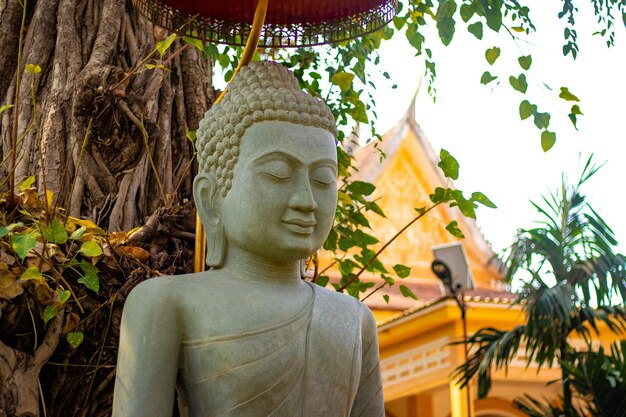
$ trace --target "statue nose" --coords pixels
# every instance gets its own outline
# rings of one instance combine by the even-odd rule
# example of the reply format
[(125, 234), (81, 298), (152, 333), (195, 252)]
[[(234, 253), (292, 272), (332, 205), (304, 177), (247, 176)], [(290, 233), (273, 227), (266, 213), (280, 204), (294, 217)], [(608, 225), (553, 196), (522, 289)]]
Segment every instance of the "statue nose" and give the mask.
[(295, 192), (290, 201), (290, 207), (297, 210), (304, 211), (312, 211), (317, 208), (317, 204), (314, 198), (311, 186), (310, 186), (308, 177), (300, 181), (296, 188)]

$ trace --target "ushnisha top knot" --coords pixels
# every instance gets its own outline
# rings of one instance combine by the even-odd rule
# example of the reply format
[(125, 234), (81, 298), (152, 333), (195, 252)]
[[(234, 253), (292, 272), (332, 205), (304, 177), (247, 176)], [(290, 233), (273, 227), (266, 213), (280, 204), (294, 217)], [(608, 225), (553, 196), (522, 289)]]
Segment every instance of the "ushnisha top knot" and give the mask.
[(263, 61), (251, 63), (240, 70), (228, 86), (228, 90), (222, 101), (207, 111), (198, 128), (196, 144), (200, 172), (213, 173), (216, 177), (220, 194), (224, 197), (231, 186), (234, 167), (237, 161), (240, 141), (246, 129), (256, 122), (275, 120), (322, 128), (330, 131), (336, 138), (337, 134), (334, 118), (329, 108), (323, 101), (300, 90), (298, 82), (290, 71), (278, 63)]

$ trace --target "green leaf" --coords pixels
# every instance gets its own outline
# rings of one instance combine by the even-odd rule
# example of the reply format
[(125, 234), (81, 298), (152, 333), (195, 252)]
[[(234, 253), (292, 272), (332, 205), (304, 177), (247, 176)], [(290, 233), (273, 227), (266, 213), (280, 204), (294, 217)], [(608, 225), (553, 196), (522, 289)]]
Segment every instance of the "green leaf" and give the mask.
[(32, 266), (34, 267), (30, 267), (24, 271), (20, 277), (20, 279), (25, 281), (30, 280), (39, 280), (43, 281), (45, 279), (44, 278), (38, 266)]
[(171, 45), (176, 38), (177, 34), (173, 33), (163, 40), (157, 43), (156, 45), (156, 49), (162, 58), (165, 52)]
[(46, 228), (43, 233), (45, 239), (52, 243), (63, 244), (67, 242), (68, 238), (68, 234), (63, 225), (60, 221), (55, 218), (51, 222)]
[(561, 87), (559, 97), (567, 101), (573, 101), (578, 102), (580, 101), (578, 97), (571, 93), (567, 87)]
[(522, 56), (518, 58), (519, 65), (525, 70), (528, 70), (530, 67), (532, 63), (532, 56), (530, 55), (526, 55), (528, 56)]
[(393, 23), (395, 28), (398, 30), (399, 30), (405, 25), (406, 21), (406, 20), (398, 16), (395, 16), (393, 19)]
[(73, 232), (69, 238), (72, 240), (77, 240), (81, 239), (86, 230), (86, 228), (85, 226), (81, 226), (81, 227), (77, 229)]
[(440, 157), (441, 159), (438, 165), (442, 170), (446, 178), (450, 178), (454, 180), (458, 179), (459, 173), (459, 165), (457, 160), (446, 150), (442, 149), (440, 152)]
[(185, 133), (186, 137), (190, 140), (192, 144), (196, 144), (195, 143), (197, 136), (197, 131), (195, 130), (191, 130), (188, 128), (186, 128), (186, 132)]
[(463, 21), (467, 23), (475, 13), (476, 9), (475, 3), (473, 3), (467, 4), (465, 3), (461, 5), (460, 10), (460, 14)]
[(364, 103), (359, 100), (354, 103), (354, 107), (348, 110), (348, 114), (357, 122), (366, 123), (370, 123), (366, 112)]
[(550, 113), (547, 112), (543, 113), (538, 112), (534, 113), (534, 123), (538, 129), (544, 129), (548, 127), (550, 122), (550, 117), (551, 119)]
[(12, 104), (8, 104), (6, 105), (0, 106), (0, 114), (9, 109), (13, 108), (15, 106)]
[(490, 65), (493, 65), (500, 55), (501, 51), (499, 47), (493, 47), (491, 48), (486, 50), (485, 53), (485, 57), (487, 61)]
[(457, 7), (455, 0), (440, 0), (436, 16), (436, 23), (440, 39), (445, 46), (449, 45), (455, 33), (455, 21), (453, 17)]
[(452, 220), (446, 227), (446, 229), (449, 233), (458, 238), (463, 238), (465, 237), (461, 230), (458, 228), (458, 224), (456, 220)]
[(318, 285), (325, 288), (329, 281), (329, 277), (328, 276), (322, 275), (323, 276), (318, 276), (315, 282)]
[(69, 344), (75, 349), (83, 343), (84, 337), (83, 333), (81, 332), (70, 332), (66, 335), (66, 339)]
[(183, 36), (182, 39), (185, 42), (193, 46), (198, 50), (200, 51), (204, 51), (204, 45), (202, 40), (185, 36)]
[(383, 298), (388, 305), (389, 302), (389, 295), (385, 294), (384, 293)]
[(487, 26), (493, 30), (493, 31), (498, 32), (502, 25), (502, 14), (500, 6), (501, 6), (501, 2), (497, 1), (490, 1), (491, 7), (485, 11), (485, 15)]
[(68, 301), (71, 295), (71, 293), (69, 290), (65, 290), (57, 289), (57, 291), (56, 291), (59, 296), (59, 303), (62, 305)]
[[(434, 203), (437, 203), (449, 201), (451, 197), (450, 190), (439, 187), (436, 187), (434, 193), (429, 196), (430, 200)], [(422, 208), (419, 208), (415, 210), (421, 214), (425, 214), (426, 210)]]
[(397, 264), (393, 266), (393, 268), (399, 278), (405, 278), (409, 276), (412, 268), (401, 264)]
[(449, 17), (445, 17), (437, 21), (437, 25), (439, 36), (442, 42), (446, 46), (448, 46), (453, 38), (455, 31), (455, 22), (453, 18)]
[(498, 77), (491, 75), (489, 71), (485, 71), (482, 75), (480, 80), (481, 84), (483, 84), (485, 85), (497, 79), (497, 78)]
[(544, 152), (546, 152), (552, 148), (556, 141), (556, 135), (554, 132), (550, 132), (546, 130), (541, 133), (541, 145)]
[(43, 317), (44, 325), (47, 325), (48, 322), (57, 315), (58, 311), (58, 309), (57, 308), (52, 306), (53, 305), (47, 305), (43, 313)]
[(83, 272), (84, 276), (78, 279), (78, 282), (84, 285), (89, 289), (97, 293), (99, 290), (99, 279), (97, 274), (98, 270), (96, 267), (85, 261), (80, 261), (79, 265)]
[(477, 39), (481, 40), (483, 37), (483, 26), (482, 22), (477, 22), (473, 23), (468, 26), (468, 31), (474, 35)]
[(404, 297), (408, 297), (413, 299), (416, 300), (418, 299), (416, 295), (406, 286), (404, 285), (400, 285), (400, 287), (399, 287), (401, 292)]
[(41, 72), (41, 68), (39, 65), (33, 64), (27, 64), (25, 68), (25, 70), (29, 73), (34, 75), (39, 73)]
[(521, 73), (517, 78), (513, 76), (509, 76), (509, 81), (512, 87), (516, 90), (522, 93), (526, 93), (528, 87), (525, 74)]
[(345, 92), (349, 91), (352, 85), (353, 80), (355, 76), (354, 74), (345, 72), (341, 71), (343, 72), (338, 72), (334, 74), (331, 78), (331, 82), (336, 85), (340, 87), (341, 91), (345, 93)]
[(18, 188), (20, 191), (24, 191), (30, 188), (33, 184), (35, 180), (35, 177), (33, 176), (29, 176), (21, 182)]
[(80, 250), (79, 248), (79, 252), (88, 257), (95, 257), (100, 255), (103, 253), (101, 248), (96, 242), (92, 241), (87, 241), (82, 244)]
[(162, 64), (145, 64), (146, 68), (146, 69), (151, 70), (156, 69), (160, 69), (170, 72), (172, 71), (166, 67)]
[(494, 80), (498, 79), (498, 77), (494, 77), (489, 71), (486, 71), (482, 73), (484, 74), (480, 77), (480, 83), (483, 84), (487, 85), (488, 84)]
[(354, 194), (362, 195), (366, 196), (371, 195), (375, 191), (376, 187), (372, 184), (367, 182), (361, 181), (353, 181), (347, 186), (347, 190)]
[(17, 227), (23, 227), (24, 225), (21, 221), (17, 223), (9, 224), (8, 226), (4, 227), (5, 226), (0, 227), (0, 238), (7, 236), (8, 234), (9, 233)]
[(573, 105), (571, 108), (571, 113), (577, 115), (583, 115), (583, 114), (578, 105)]
[(525, 120), (526, 119), (532, 115), (537, 111), (537, 106), (533, 104), (532, 104), (527, 100), (523, 100), (520, 104), (519, 108), (519, 112), (521, 120)]
[(24, 259), (29, 251), (35, 248), (36, 244), (36, 238), (32, 234), (26, 233), (20, 233), (13, 236), (11, 241), (13, 249), (18, 256), (22, 259)]
[(470, 200), (483, 205), (490, 208), (497, 208), (497, 206), (486, 196), (481, 192), (473, 192), (471, 197)]

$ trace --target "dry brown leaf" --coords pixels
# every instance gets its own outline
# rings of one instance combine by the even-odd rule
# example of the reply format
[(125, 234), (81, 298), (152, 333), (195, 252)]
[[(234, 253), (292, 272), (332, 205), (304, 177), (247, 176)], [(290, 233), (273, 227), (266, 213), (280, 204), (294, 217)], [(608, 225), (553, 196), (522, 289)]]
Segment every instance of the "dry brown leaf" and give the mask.
[(24, 291), (21, 284), (18, 280), (17, 276), (11, 273), (4, 273), (0, 278), (0, 299), (10, 300), (22, 294)]
[(137, 246), (121, 246), (116, 248), (115, 247), (115, 252), (119, 255), (129, 257), (143, 262), (147, 261), (150, 257), (150, 253), (147, 251)]

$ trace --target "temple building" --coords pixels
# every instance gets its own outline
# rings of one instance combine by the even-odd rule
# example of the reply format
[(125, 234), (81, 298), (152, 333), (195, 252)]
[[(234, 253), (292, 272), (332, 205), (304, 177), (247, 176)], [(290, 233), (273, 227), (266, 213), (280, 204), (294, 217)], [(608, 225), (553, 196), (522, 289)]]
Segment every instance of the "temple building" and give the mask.
[[(516, 417), (525, 415), (511, 407), (512, 400), (526, 393), (539, 398), (558, 396), (558, 384), (545, 384), (560, 377), (559, 369), (544, 369), (538, 374), (533, 366), (526, 368), (523, 348), (509, 368), (507, 376), (502, 371), (493, 376), (493, 388), (487, 398), (478, 400), (475, 389), (461, 389), (452, 381), (451, 372), (465, 360), (464, 346), (450, 344), (463, 338), (463, 324), (459, 307), (454, 299), (446, 295), (443, 285), (430, 269), (433, 258), (432, 247), (458, 241), (462, 242), (473, 278), (474, 288), (462, 294), (467, 306), (466, 322), (468, 335), (483, 327), (493, 326), (502, 330), (511, 329), (524, 321), (520, 306), (513, 305), (514, 297), (499, 271), (493, 252), (474, 221), (461, 215), (457, 208), (440, 205), (409, 228), (380, 255), (383, 265), (390, 266), (400, 263), (411, 267), (411, 275), (390, 287), (384, 287), (365, 301), (373, 311), (378, 322), (380, 353), (387, 417)], [(394, 128), (384, 135), (382, 140), (354, 151), (356, 169), (355, 178), (373, 183), (377, 188), (373, 196), (387, 216), (367, 216), (374, 234), (383, 245), (417, 215), (415, 208), (430, 205), (429, 195), (438, 187), (453, 187), (437, 166), (439, 159), (415, 119), (415, 100)], [(444, 228), (454, 219), (466, 238), (456, 239)], [(404, 284), (417, 296), (418, 300), (401, 296), (398, 284)], [(383, 283), (373, 273), (363, 279)], [(387, 158), (381, 159), (381, 150)]]

